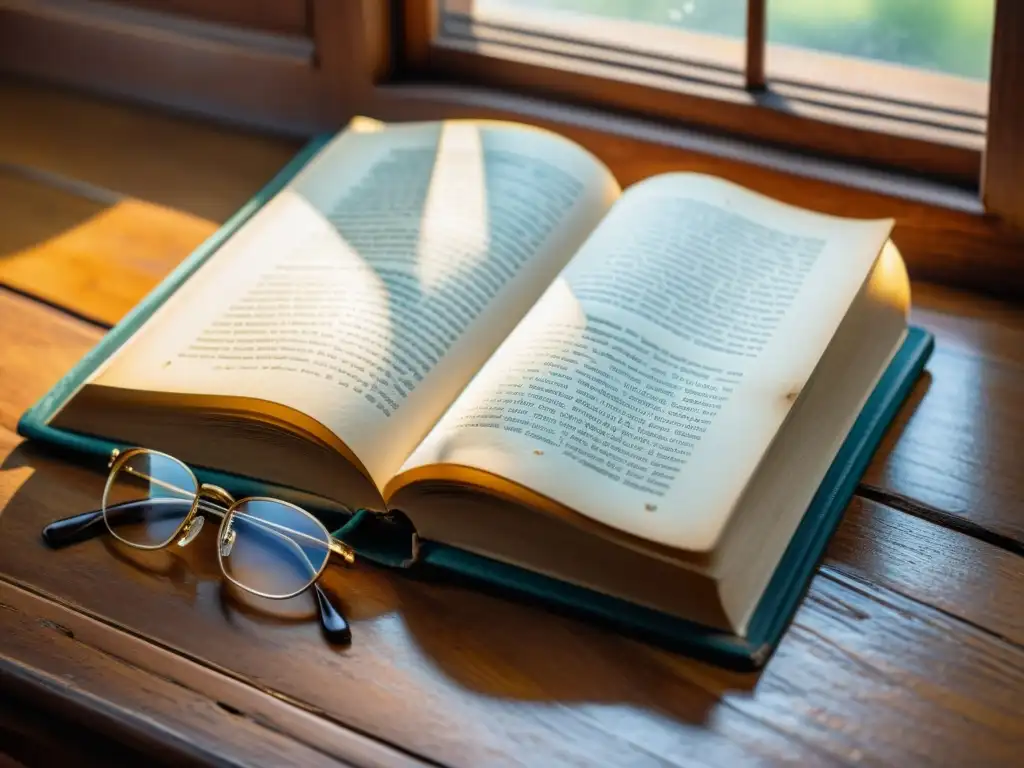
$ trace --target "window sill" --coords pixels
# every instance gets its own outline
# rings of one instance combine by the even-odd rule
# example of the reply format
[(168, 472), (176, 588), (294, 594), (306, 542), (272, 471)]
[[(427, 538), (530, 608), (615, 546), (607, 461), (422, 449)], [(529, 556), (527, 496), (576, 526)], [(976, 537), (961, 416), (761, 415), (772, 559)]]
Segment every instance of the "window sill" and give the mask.
[(570, 105), (494, 89), (439, 83), (397, 84), (378, 85), (351, 107), (351, 112), (386, 120), (429, 120), (447, 118), (485, 118), (527, 122), (559, 133), (587, 148), (608, 165), (623, 187), (655, 174), (673, 171), (700, 172), (720, 176), (781, 200), (834, 215), (873, 218), (893, 217), (896, 222), (893, 238), (907, 262), (912, 278), (1012, 298), (1024, 297), (1024, 259), (1020, 258), (1024, 237), (984, 211), (976, 191), (928, 179), (819, 158), (737, 139), (725, 138), (654, 120)]
[(988, 92), (987, 85), (945, 75), (807, 50), (770, 46), (768, 53), (772, 84), (765, 92), (751, 93), (744, 88), (741, 68), (743, 45), (740, 41), (624, 21), (610, 21), (555, 12), (509, 10), (485, 15), (446, 11), (432, 40), (409, 65), (413, 73), (528, 92), (546, 97), (709, 128), (779, 145), (793, 145), (796, 136), (802, 148), (834, 156), (943, 178), (965, 186), (978, 186), (984, 141)]

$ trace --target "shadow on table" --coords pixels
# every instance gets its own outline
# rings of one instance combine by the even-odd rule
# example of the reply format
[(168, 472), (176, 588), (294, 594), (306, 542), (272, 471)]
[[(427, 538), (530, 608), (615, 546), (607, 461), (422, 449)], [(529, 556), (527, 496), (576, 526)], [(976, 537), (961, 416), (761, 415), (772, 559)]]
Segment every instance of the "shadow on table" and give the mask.
[[(233, 670), (244, 675), (263, 675), (265, 671), (248, 668), (287, 653), (302, 674), (297, 678), (266, 679), (288, 695), (312, 701), (325, 695), (314, 670), (331, 664), (366, 663), (369, 653), (376, 668), (416, 666), (418, 681), (427, 673), (431, 688), (466, 689), (490, 698), (540, 703), (637, 705), (692, 724), (703, 723), (724, 693), (753, 691), (760, 675), (725, 672), (534, 606), (447, 583), (410, 578), (373, 566), (327, 569), (322, 584), (338, 601), (353, 626), (353, 655), (340, 654), (308, 627), (318, 625), (311, 593), (283, 601), (262, 600), (225, 586), (215, 554), (216, 527), (205, 530), (185, 549), (141, 551), (121, 545), (107, 535), (60, 550), (51, 550), (41, 542), (40, 531), (49, 521), (98, 507), (105, 472), (56, 457), (53, 452), (23, 443), (0, 466), (0, 490), (7, 474), (27, 467), (32, 473), (15, 488), (6, 487), (8, 500), (0, 516), (0, 563), (7, 574), (92, 611), (135, 634), (143, 634), (220, 665), (236, 660)], [(239, 642), (253, 646), (236, 652)]]
[(905, 433), (918, 417), (921, 404), (931, 389), (934, 375), (926, 369), (918, 380), (886, 432), (861, 482), (864, 483), (879, 482), (884, 479), (889, 457), (900, 443)]
[(50, 176), (31, 167), (8, 164), (0, 161), (0, 196), (5, 202), (0, 216), (0, 273), (7, 259), (19, 256), (55, 237), (65, 234), (100, 214), (117, 201), (114, 196), (104, 199), (67, 186), (60, 186)]
[[(461, 588), (452, 580), (439, 579), (430, 587), (419, 588), (415, 600), (406, 602), (403, 617), (410, 633), (424, 651), (448, 676), (469, 688), (495, 696), (538, 700), (635, 701), (650, 704), (652, 700), (673, 701), (673, 697), (651, 695), (657, 689), (668, 691), (692, 684), (687, 679), (714, 681), (705, 688), (716, 692), (706, 700), (711, 708), (719, 697), (728, 694), (753, 695), (764, 671), (739, 672), (709, 666), (700, 661), (609, 630), (595, 629), (586, 620), (565, 617), (515, 596), (500, 595), (502, 610), (494, 609), (496, 598), (484, 596), (477, 587)], [(932, 374), (925, 370), (882, 439), (874, 459), (877, 464), (897, 445), (932, 385)], [(639, 692), (635, 686), (638, 673), (648, 681)], [(622, 679), (616, 682), (608, 670), (619, 668)], [(622, 659), (634, 667), (624, 673)], [(461, 593), (458, 600), (449, 597), (456, 592)], [(683, 669), (690, 670), (684, 677), (678, 673)]]

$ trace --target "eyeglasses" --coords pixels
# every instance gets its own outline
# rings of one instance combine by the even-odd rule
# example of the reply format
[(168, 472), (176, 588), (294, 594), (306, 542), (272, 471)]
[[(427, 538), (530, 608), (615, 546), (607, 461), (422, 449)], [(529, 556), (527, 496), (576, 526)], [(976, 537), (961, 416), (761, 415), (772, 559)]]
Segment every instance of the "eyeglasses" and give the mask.
[(219, 520), (217, 555), (224, 578), (244, 591), (269, 599), (288, 599), (313, 586), (316, 594), (322, 627), (329, 642), (348, 643), (351, 639), (350, 626), (317, 583), (333, 553), (350, 566), (355, 560), (354, 550), (329, 533), (322, 523), (302, 508), (281, 500), (267, 497), (249, 497), (236, 501), (226, 490), (212, 484), (200, 484), (189, 467), (170, 455), (143, 448), (133, 448), (122, 452), (115, 449), (110, 457), (101, 508), (50, 523), (43, 530), (43, 539), (55, 549), (94, 537), (106, 530), (125, 545), (144, 550), (157, 550), (175, 543), (184, 548), (196, 538), (209, 515)]

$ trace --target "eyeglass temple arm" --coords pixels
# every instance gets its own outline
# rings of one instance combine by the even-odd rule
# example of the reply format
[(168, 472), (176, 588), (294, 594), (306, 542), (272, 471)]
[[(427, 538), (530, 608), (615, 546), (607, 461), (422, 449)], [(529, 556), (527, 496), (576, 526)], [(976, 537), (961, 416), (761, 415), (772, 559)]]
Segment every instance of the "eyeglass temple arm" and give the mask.
[(43, 539), (52, 548), (61, 548), (93, 538), (105, 532), (106, 528), (103, 523), (103, 515), (102, 510), (96, 510), (75, 515), (54, 521), (45, 526), (42, 532)]

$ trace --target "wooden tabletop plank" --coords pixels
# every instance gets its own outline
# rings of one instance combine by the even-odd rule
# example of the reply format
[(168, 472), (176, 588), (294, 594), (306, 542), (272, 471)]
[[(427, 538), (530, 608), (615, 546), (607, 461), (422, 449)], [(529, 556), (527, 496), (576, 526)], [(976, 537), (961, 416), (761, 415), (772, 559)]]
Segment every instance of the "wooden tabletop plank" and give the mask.
[(103, 330), (0, 287), (0, 393), (0, 426), (13, 432), (20, 416), (68, 371), (102, 336)]
[(828, 551), (827, 562), (838, 571), (872, 581), (917, 601), (936, 607), (1023, 648), (1024, 640), (1024, 558), (975, 538), (862, 498), (855, 498), (845, 513), (843, 522)]
[(1024, 546), (1024, 515), (1020, 501), (1024, 498), (1024, 472), (1020, 471), (1019, 448), (1024, 427), (1024, 308), (931, 286), (915, 285), (913, 320), (936, 333), (937, 349), (927, 368), (927, 376), (917, 385), (910, 401), (901, 411), (862, 481), (883, 492), (931, 507), (940, 512), (958, 516)]
[[(598, 759), (623, 763), (653, 760), (722, 764), (739, 760), (882, 763), (999, 761), (1020, 746), (1016, 715), (1024, 711), (1024, 654), (1018, 644), (1021, 628), (1006, 606), (1022, 593), (1020, 573), (1001, 551), (923, 527), (931, 524), (873, 505), (857, 505), (833, 542), (832, 554), (775, 656), (761, 675), (731, 674), (534, 607), (443, 584), (425, 583), (369, 567), (328, 571), (325, 585), (342, 601), (355, 629), (353, 647), (339, 652), (323, 643), (308, 596), (276, 605), (254, 605), (222, 589), (210, 531), (184, 551), (144, 553), (121, 550), (106, 538), (56, 552), (44, 548), (38, 533), (48, 520), (97, 506), (104, 475), (21, 443), (5, 429), (0, 434), (0, 563), (7, 578), (60, 598), (106, 622), (151, 639), (200, 666), (224, 671), (344, 725), (434, 761), (462, 765), (523, 759), (523, 743), (550, 765)], [(0, 318), (20, 316), (33, 328), (32, 346), (40, 350), (52, 337), (57, 361), (74, 362), (99, 332), (24, 298), (0, 292)], [(5, 413), (16, 413), (48, 387), (55, 371), (38, 370), (29, 352), (0, 356), (5, 381), (22, 381), (17, 390), (1, 389)], [(0, 349), (9, 350), (18, 333), (0, 320)], [(866, 542), (878, 528), (888, 529), (883, 541)], [(910, 556), (899, 541), (920, 543)], [(955, 569), (955, 577), (942, 579), (943, 566)]]
[[(745, 760), (766, 761), (964, 764), (1009, 762), (1021, 745), (1019, 718), (1024, 709), (1024, 651), (1015, 644), (895, 591), (826, 567), (815, 582), (774, 658), (760, 676), (729, 673), (530, 606), (443, 584), (426, 583), (366, 566), (328, 571), (324, 585), (341, 600), (353, 625), (354, 645), (340, 652), (323, 643), (309, 595), (279, 605), (256, 605), (221, 587), (212, 529), (204, 532), (188, 549), (145, 553), (121, 549), (108, 537), (52, 552), (40, 542), (39, 529), (50, 519), (96, 506), (103, 475), (22, 446), (9, 453), (0, 472), (0, 562), (9, 578), (46, 592), (216, 669), (224, 669), (350, 727), (431, 760), (460, 766), (514, 761), (528, 744), (531, 758), (548, 765), (596, 761), (625, 764), (654, 759), (720, 765)], [(914, 594), (915, 585), (904, 586), (884, 560), (875, 565), (905, 594)], [(975, 578), (985, 580), (997, 565), (983, 560), (974, 563)]]
[(164, 755), (172, 765), (187, 760), (205, 764), (226, 757), (239, 765), (329, 765), (344, 764), (406, 766), (422, 764), (413, 758), (316, 715), (278, 697), (112, 627), (71, 607), (25, 589), (0, 577), (0, 636), (3, 640), (0, 678), (9, 696), (20, 690), (43, 705), (64, 704), (63, 714), (74, 720), (86, 712), (93, 720), (92, 726), (116, 740), (148, 743), (149, 751)]
[(176, 14), (235, 27), (260, 29), (284, 34), (309, 36), (311, 29), (311, 6), (304, 0), (222, 0), (212, 3), (202, 0), (114, 0), (126, 5), (147, 8), (164, 13)]

